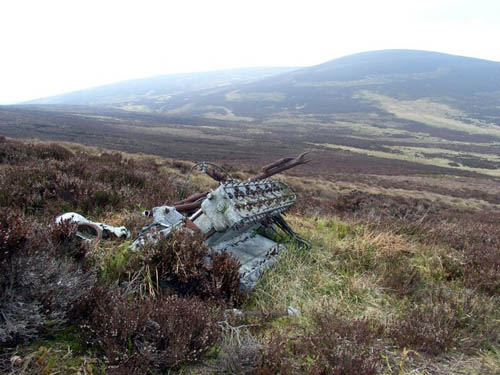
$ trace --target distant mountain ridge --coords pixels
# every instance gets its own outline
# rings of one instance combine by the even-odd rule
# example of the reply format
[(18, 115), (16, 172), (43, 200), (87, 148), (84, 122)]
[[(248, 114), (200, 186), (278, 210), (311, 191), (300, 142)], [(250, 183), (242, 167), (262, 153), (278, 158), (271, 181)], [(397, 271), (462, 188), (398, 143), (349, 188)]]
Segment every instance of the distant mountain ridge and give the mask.
[(176, 75), (129, 81), (40, 100), (43, 104), (0, 107), (0, 132), (8, 136), (74, 141), (132, 152), (145, 152), (184, 159), (218, 161), (257, 160), (272, 154), (279, 158), (307, 151), (313, 153), (325, 170), (391, 174), (395, 169), (419, 174), (436, 173), (500, 178), (500, 63), (472, 58), (425, 51), (405, 50), (387, 50), (360, 53), (306, 68), (265, 68)]
[(425, 100), (449, 106), (457, 111), (456, 116), (469, 116), (482, 121), (500, 124), (500, 63), (473, 58), (426, 51), (410, 50), (383, 50), (360, 53), (336, 59), (315, 66), (295, 69), (289, 68), (263, 68), (259, 70), (223, 71), (216, 73), (196, 73), (129, 81), (30, 102), (36, 104), (74, 104), (112, 107), (129, 110), (242, 121), (266, 121), (282, 117), (313, 116), (317, 118), (344, 113), (378, 113), (391, 111), (390, 107), (391, 99), (399, 105), (405, 101)]
[(58, 104), (81, 105), (110, 105), (135, 100), (142, 96), (153, 99), (164, 96), (174, 95), (187, 92), (224, 86), (229, 84), (244, 83), (297, 69), (293, 67), (255, 67), (191, 73), (182, 73), (163, 75), (124, 81), (106, 85), (28, 101), (21, 104)]

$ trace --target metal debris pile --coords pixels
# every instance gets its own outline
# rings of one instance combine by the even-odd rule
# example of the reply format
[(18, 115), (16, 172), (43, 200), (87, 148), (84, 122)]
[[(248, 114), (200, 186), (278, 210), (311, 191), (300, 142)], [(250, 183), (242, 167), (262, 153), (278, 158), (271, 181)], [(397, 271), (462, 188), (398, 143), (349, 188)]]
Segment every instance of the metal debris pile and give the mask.
[[(269, 268), (279, 259), (279, 255), (284, 246), (271, 238), (280, 231), (302, 246), (308, 247), (308, 243), (301, 238), (291, 229), (282, 216), (296, 201), (296, 196), (288, 184), (268, 178), (278, 173), (308, 162), (305, 157), (307, 153), (303, 153), (295, 158), (284, 158), (262, 168), (261, 173), (247, 181), (240, 181), (232, 178), (221, 168), (213, 164), (204, 162), (195, 165), (212, 178), (219, 182), (219, 187), (209, 192), (199, 193), (177, 202), (156, 207), (144, 214), (153, 218), (152, 223), (141, 230), (130, 246), (134, 250), (140, 251), (142, 245), (149, 241), (155, 241), (161, 236), (168, 236), (177, 228), (186, 228), (204, 235), (206, 245), (213, 251), (227, 251), (240, 261), (240, 288), (247, 290), (254, 288), (265, 269)], [(77, 223), (79, 229), (78, 236), (87, 241), (91, 240), (86, 233), (93, 233), (96, 241), (110, 236), (129, 238), (131, 233), (124, 227), (115, 227), (102, 223), (93, 222), (76, 213), (66, 213), (57, 217), (57, 223), (67, 220)]]

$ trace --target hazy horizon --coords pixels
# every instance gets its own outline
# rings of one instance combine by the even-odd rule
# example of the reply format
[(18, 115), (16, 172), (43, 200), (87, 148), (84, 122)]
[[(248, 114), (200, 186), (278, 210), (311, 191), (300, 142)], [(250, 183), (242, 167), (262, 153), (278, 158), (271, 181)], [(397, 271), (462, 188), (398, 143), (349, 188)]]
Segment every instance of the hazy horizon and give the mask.
[(500, 3), (493, 1), (473, 1), (427, 0), (416, 3), (405, 3), (393, 0), (374, 3), (363, 1), (335, 4), (317, 1), (305, 3), (288, 1), (242, 3), (237, 1), (188, 1), (173, 4), (157, 1), (68, 2), (57, 0), (42, 2), (21, 0), (0, 5), (0, 31), (4, 37), (3, 52), (5, 57), (0, 64), (0, 104), (11, 104), (127, 80), (170, 74), (259, 67), (298, 67), (315, 65), (344, 56), (367, 51), (391, 49), (412, 49), (433, 51), (496, 61), (500, 61), (500, 51), (492, 46), (492, 36), (500, 34)]

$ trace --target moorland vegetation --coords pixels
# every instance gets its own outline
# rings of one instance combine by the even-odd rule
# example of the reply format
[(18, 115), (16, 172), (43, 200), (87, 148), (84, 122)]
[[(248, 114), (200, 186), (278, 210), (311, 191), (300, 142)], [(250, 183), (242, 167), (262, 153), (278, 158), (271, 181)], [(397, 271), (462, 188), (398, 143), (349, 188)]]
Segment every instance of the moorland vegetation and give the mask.
[[(208, 180), (198, 175), (186, 182), (184, 176), (193, 163), (154, 156), (125, 154), (76, 145), (14, 140), (2, 136), (0, 143), (0, 362), (2, 373), (59, 373), (116, 374), (171, 373), (197, 374), (220, 373), (272, 374), (497, 374), (500, 370), (500, 221), (498, 181), (486, 177), (330, 175), (306, 176), (298, 174), (279, 176), (299, 194), (298, 204), (287, 215), (288, 222), (313, 245), (310, 250), (298, 249), (290, 242), (277, 265), (265, 274), (256, 288), (248, 294), (238, 291), (238, 262), (226, 253), (212, 254), (211, 267), (203, 261), (208, 251), (201, 238), (184, 230), (137, 253), (126, 248), (130, 242), (108, 239), (87, 246), (76, 239), (74, 225), (54, 226), (55, 215), (73, 210), (93, 219), (129, 228), (134, 234), (147, 223), (140, 211), (206, 188)], [(225, 165), (235, 177), (244, 179), (253, 172), (249, 169)], [(290, 306), (300, 310), (300, 316), (282, 316)]]

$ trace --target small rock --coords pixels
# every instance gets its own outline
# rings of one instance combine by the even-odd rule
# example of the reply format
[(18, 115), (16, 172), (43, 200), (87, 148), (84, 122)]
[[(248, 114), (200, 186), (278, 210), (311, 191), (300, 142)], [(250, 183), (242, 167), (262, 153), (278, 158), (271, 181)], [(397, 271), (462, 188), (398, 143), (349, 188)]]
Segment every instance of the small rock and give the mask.
[(299, 310), (291, 306), (289, 306), (287, 310), (288, 317), (289, 316), (301, 316), (301, 314)]

